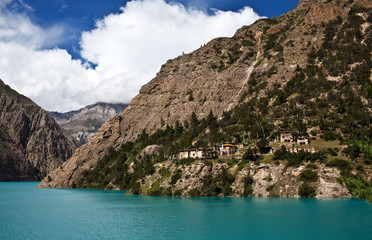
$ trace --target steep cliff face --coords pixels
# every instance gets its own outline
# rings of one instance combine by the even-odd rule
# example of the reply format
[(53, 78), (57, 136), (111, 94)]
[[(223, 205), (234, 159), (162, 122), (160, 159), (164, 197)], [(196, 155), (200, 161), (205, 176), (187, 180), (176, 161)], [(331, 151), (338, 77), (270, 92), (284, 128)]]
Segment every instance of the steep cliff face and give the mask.
[[(329, 21), (346, 16), (353, 6), (371, 7), (370, 3), (362, 0), (351, 3), (344, 1), (301, 1), (297, 9), (275, 19), (262, 19), (250, 26), (240, 28), (232, 38), (221, 38), (213, 40), (192, 53), (180, 56), (165, 63), (155, 78), (141, 88), (140, 92), (125, 110), (122, 115), (114, 118), (105, 124), (101, 128), (91, 141), (77, 150), (72, 158), (63, 165), (63, 170), (57, 169), (49, 175), (50, 179), (45, 179), (39, 186), (44, 187), (69, 187), (79, 182), (85, 172), (94, 169), (98, 161), (106, 155), (110, 146), (117, 150), (124, 142), (136, 140), (142, 132), (153, 133), (158, 129), (164, 129), (168, 125), (173, 125), (178, 121), (188, 120), (194, 111), (199, 119), (206, 117), (211, 110), (217, 118), (221, 118), (225, 112), (230, 110), (239, 104), (253, 100), (257, 102), (262, 98), (267, 98), (266, 107), (272, 107), (281, 99), (268, 95), (280, 93), (290, 80), (309, 65), (309, 58), (316, 49), (321, 49), (325, 35), (326, 26)], [(279, 111), (269, 117), (283, 116), (292, 108), (301, 108), (303, 102), (300, 98), (293, 106)], [(304, 93), (297, 93), (283, 100), (295, 98)], [(365, 105), (370, 107), (370, 101), (365, 98)], [(317, 96), (309, 100), (309, 104), (316, 101)], [(335, 79), (330, 76), (329, 81), (337, 82)], [(317, 66), (323, 66), (320, 61)]]
[(58, 125), (48, 114), (48, 113), (39, 107), (29, 99), (19, 94), (6, 85), (0, 79), (0, 177), (0, 181), (19, 181), (40, 180), (53, 170), (58, 167), (71, 156), (78, 145), (65, 131), (61, 129)]
[(50, 115), (55, 119), (57, 123), (82, 144), (86, 144), (102, 125), (104, 123), (112, 118), (117, 114), (121, 114), (124, 109), (129, 105), (127, 104), (96, 103), (92, 105), (87, 106), (79, 110), (63, 113), (54, 112), (50, 112)]

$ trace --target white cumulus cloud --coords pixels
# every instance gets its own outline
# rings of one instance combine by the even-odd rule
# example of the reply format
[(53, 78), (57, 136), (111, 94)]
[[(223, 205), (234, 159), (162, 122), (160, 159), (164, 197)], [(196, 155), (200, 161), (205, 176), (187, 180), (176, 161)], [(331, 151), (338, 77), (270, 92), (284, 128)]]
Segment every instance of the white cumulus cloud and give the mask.
[(59, 49), (45, 50), (34, 50), (14, 42), (8, 43), (0, 43), (0, 73), (1, 79), (19, 92), (29, 97), (44, 108), (50, 110), (56, 109), (62, 111), (78, 108), (87, 103), (81, 101), (85, 93), (89, 92), (91, 88), (99, 84), (99, 80), (96, 71), (84, 67), (80, 60), (72, 60), (70, 55), (64, 50)]
[(61, 25), (56, 25), (47, 29), (43, 29), (33, 23), (27, 15), (23, 14), (16, 13), (9, 11), (0, 11), (0, 42), (16, 42), (23, 46), (35, 49), (46, 47), (54, 46), (60, 42), (63, 38), (64, 29)]
[(211, 15), (197, 9), (187, 8), (175, 3), (167, 3), (163, 0), (135, 0), (127, 3), (125, 7), (121, 7), (121, 13), (109, 15), (98, 21), (95, 28), (91, 31), (82, 33), (81, 43), (81, 54), (83, 59), (96, 65), (93, 70), (79, 60), (72, 60), (70, 55), (64, 50), (59, 49), (47, 50), (39, 50), (58, 40), (55, 36), (63, 36), (63, 29), (56, 27), (48, 29), (42, 29), (31, 22), (26, 16), (10, 14), (11, 23), (7, 23), (0, 18), (0, 78), (20, 92), (28, 96), (45, 109), (63, 111), (75, 109), (98, 101), (115, 102), (129, 102), (138, 92), (141, 86), (151, 80), (166, 61), (181, 54), (191, 52), (215, 37), (232, 36), (237, 29), (244, 25), (249, 25), (260, 17), (251, 8), (247, 7), (238, 12), (216, 11)]

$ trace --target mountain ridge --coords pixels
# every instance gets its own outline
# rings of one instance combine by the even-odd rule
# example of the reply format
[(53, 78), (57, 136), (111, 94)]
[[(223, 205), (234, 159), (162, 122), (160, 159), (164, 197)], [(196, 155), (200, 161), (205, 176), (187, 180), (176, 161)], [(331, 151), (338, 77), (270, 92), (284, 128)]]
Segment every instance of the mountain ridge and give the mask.
[(110, 103), (98, 102), (98, 103), (89, 105), (76, 111), (72, 111), (64, 113), (54, 112), (49, 112), (52, 117), (56, 120), (58, 124), (70, 133), (75, 139), (79, 140), (81, 144), (86, 144), (94, 134), (102, 125), (104, 123), (109, 120), (117, 114), (121, 114), (124, 109), (128, 106), (128, 104), (114, 103)]

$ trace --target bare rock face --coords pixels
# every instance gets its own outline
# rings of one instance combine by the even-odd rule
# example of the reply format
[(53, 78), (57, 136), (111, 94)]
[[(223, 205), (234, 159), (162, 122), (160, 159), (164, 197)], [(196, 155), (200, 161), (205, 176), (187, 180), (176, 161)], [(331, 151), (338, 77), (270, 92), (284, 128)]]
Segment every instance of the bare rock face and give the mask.
[(6, 85), (0, 79), (0, 181), (21, 181), (40, 180), (53, 170), (58, 167), (71, 156), (78, 145), (64, 130), (60, 128), (53, 118), (50, 117), (47, 112), (42, 109), (25, 96), (19, 94)]
[(348, 11), (345, 8), (339, 1), (335, 1), (331, 3), (328, 2), (323, 0), (301, 0), (296, 8), (297, 10), (308, 9), (308, 11), (305, 17), (305, 23), (309, 26), (311, 27), (313, 25), (319, 24), (323, 22), (327, 22), (333, 20), (335, 20), (338, 16), (342, 17)]
[(324, 6), (316, 5), (312, 5), (309, 12), (306, 16), (305, 18), (305, 22), (311, 25), (318, 24), (322, 22), (327, 22), (336, 19), (341, 14), (342, 10), (339, 8), (332, 5)]
[(350, 192), (343, 186), (340, 184), (336, 182), (327, 182), (323, 179), (321, 177), (319, 185), (317, 192), (316, 198), (333, 198), (337, 197), (342, 198), (350, 198), (351, 196)]
[[(261, 196), (266, 197), (270, 196), (285, 197), (299, 197), (298, 190), (302, 183), (299, 179), (299, 175), (305, 168), (305, 166), (301, 166), (297, 168), (286, 168), (285, 165), (261, 164), (258, 167), (252, 164), (242, 169), (237, 175), (236, 179), (232, 186), (232, 189), (237, 196), (242, 196), (244, 191), (244, 185), (243, 178), (249, 175), (253, 176), (254, 181), (252, 185), (254, 196)], [(341, 176), (340, 171), (336, 169), (328, 168), (321, 164), (316, 172), (319, 174), (319, 180), (313, 183), (313, 186), (316, 190), (316, 198), (349, 198), (352, 196), (345, 186), (338, 183), (337, 179)]]
[(152, 155), (157, 154), (161, 152), (163, 148), (161, 145), (150, 145), (145, 148), (144, 148), (140, 154), (141, 157), (144, 157), (146, 155)]
[(368, 0), (357, 0), (353, 1), (353, 4), (349, 5), (346, 4), (345, 1), (335, 0), (331, 1), (321, 0), (301, 0), (296, 8), (297, 10), (308, 9), (308, 13), (306, 14), (305, 21), (306, 25), (314, 25), (329, 21), (334, 20), (338, 17), (345, 17), (350, 8), (355, 6), (360, 7), (370, 8), (372, 6), (372, 2)]
[(120, 104), (104, 103), (100, 102), (95, 104), (87, 106), (79, 110), (75, 111), (65, 112), (67, 113), (50, 112), (50, 114), (62, 128), (63, 128), (82, 144), (84, 144), (89, 141), (102, 125), (104, 123), (112, 118), (116, 115), (121, 114), (122, 112), (128, 104)]
[[(272, 196), (281, 197), (299, 197), (298, 190), (302, 183), (298, 175), (305, 169), (305, 165), (297, 168), (288, 168), (284, 165), (266, 164), (254, 165), (256, 164), (249, 164), (239, 171), (237, 166), (231, 168), (225, 163), (214, 163), (212, 164), (201, 161), (196, 161), (189, 165), (177, 165), (170, 161), (155, 164), (155, 173), (151, 175), (147, 175), (141, 183), (141, 193), (146, 195), (148, 190), (152, 187), (154, 183), (160, 181), (160, 187), (164, 189), (169, 189), (173, 194), (176, 192), (183, 196), (189, 196), (191, 190), (196, 190), (203, 191), (204, 187), (204, 178), (208, 176), (215, 177), (223, 171), (223, 169), (227, 169), (230, 174), (236, 173), (235, 180), (231, 186), (232, 196), (244, 196), (246, 185), (243, 180), (250, 175), (253, 179), (251, 196), (268, 197)], [(338, 183), (337, 179), (341, 176), (339, 170), (326, 167), (319, 163), (317, 172), (320, 179), (312, 184), (316, 192), (316, 198), (350, 198), (351, 195), (345, 186)], [(170, 183), (172, 174), (180, 170), (182, 171), (182, 176), (173, 184)], [(164, 168), (171, 172), (169, 177), (164, 178), (159, 174), (159, 170)]]

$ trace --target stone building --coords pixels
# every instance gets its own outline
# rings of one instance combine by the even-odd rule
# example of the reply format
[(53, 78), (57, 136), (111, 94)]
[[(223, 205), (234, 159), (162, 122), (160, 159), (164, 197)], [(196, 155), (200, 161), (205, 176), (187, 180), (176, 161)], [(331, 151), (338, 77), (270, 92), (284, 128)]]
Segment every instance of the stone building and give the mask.
[(292, 133), (290, 132), (281, 132), (280, 137), (280, 142), (282, 143), (289, 142), (293, 142), (294, 139)]
[(302, 137), (298, 137), (297, 140), (297, 144), (300, 145), (308, 145), (309, 143), (309, 142), (308, 138)]

